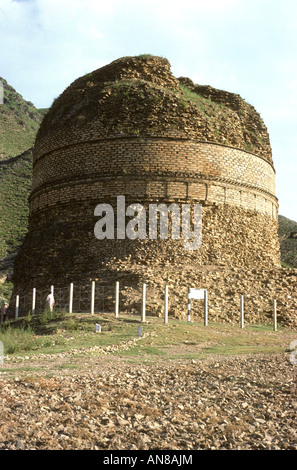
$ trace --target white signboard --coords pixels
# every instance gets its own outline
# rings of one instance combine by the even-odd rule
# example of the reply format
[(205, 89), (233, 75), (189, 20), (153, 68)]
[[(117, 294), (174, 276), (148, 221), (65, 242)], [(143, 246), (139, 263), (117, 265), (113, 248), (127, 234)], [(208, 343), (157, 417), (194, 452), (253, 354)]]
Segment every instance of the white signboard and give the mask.
[(190, 299), (204, 299), (204, 293), (205, 289), (190, 288), (189, 290), (188, 297)]

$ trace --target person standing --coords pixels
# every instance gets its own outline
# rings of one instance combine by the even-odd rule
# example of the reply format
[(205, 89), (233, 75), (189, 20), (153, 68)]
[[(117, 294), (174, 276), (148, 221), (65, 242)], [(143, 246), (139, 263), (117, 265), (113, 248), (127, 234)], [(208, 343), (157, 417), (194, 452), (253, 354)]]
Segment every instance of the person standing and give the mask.
[(54, 297), (53, 292), (50, 292), (47, 297), (46, 300), (47, 303), (49, 307), (51, 312), (53, 311), (53, 308), (55, 304), (55, 300)]
[(1, 312), (1, 318), (3, 322), (5, 322), (7, 317), (7, 312), (8, 304), (4, 302), (2, 305)]

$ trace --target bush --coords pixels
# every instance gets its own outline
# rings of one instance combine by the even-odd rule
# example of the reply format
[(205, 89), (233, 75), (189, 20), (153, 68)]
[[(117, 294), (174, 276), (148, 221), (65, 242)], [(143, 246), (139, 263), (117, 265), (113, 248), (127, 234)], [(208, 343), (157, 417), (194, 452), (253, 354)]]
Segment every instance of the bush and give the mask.
[(22, 351), (28, 351), (33, 349), (37, 349), (41, 345), (42, 339), (36, 338), (34, 334), (29, 327), (25, 328), (14, 328), (8, 327), (0, 330), (0, 340), (2, 341), (4, 348), (4, 354), (11, 354), (16, 353)]
[(77, 322), (73, 319), (69, 319), (65, 324), (65, 329), (70, 331), (74, 331), (79, 329), (79, 325), (78, 322)]
[(32, 319), (32, 314), (30, 310), (25, 318), (24, 316), (23, 322), (25, 327), (30, 328), (30, 326)]
[(50, 306), (46, 306), (44, 310), (38, 317), (40, 324), (44, 325), (48, 323), (54, 319), (56, 315), (55, 311), (53, 310), (52, 312), (49, 307)]

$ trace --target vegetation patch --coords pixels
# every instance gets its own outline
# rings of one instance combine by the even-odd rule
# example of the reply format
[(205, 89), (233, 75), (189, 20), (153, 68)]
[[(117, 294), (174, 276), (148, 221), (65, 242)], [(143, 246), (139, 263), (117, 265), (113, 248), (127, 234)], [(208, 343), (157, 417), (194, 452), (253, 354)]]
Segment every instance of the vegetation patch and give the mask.
[(36, 134), (46, 110), (39, 111), (31, 102), (24, 100), (22, 96), (2, 78), (0, 78), (4, 86), (4, 102), (0, 107), (0, 160), (19, 155), (25, 150), (33, 146)]
[[(141, 361), (145, 359), (167, 359), (186, 358), (199, 359), (212, 355), (230, 355), (278, 353), (284, 351), (289, 345), (294, 336), (294, 332), (281, 328), (275, 333), (270, 325), (257, 325), (247, 326), (243, 329), (236, 326), (220, 324), (209, 324), (206, 328), (203, 324), (172, 319), (165, 325), (161, 318), (151, 317), (143, 324), (138, 317), (126, 315), (117, 319), (111, 315), (71, 314), (63, 312), (55, 315), (45, 323), (41, 316), (26, 317), (8, 322), (1, 326), (0, 339), (4, 346), (4, 354), (13, 355), (23, 353), (32, 355), (39, 354), (57, 354), (70, 352), (73, 356), (83, 350), (86, 355), (106, 353), (127, 358), (133, 358)], [(101, 324), (101, 332), (96, 332), (95, 323)], [(142, 336), (138, 337), (138, 327), (141, 323), (142, 328)]]
[(288, 267), (297, 268), (297, 222), (291, 220), (285, 217), (280, 215), (278, 219), (279, 223), (279, 227), (278, 232), (280, 244), (281, 252), (281, 262), (284, 267)]

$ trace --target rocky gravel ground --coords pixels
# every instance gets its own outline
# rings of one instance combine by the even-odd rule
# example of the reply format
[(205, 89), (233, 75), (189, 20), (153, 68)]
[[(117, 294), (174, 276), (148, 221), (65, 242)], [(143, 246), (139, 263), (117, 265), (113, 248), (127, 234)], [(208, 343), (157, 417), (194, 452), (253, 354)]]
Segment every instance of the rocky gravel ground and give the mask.
[(290, 361), (287, 353), (277, 355), (224, 357), (212, 357), (202, 361), (185, 361), (177, 360), (152, 364), (131, 364), (119, 358), (96, 355), (81, 360), (79, 369), (69, 369), (51, 375), (49, 361), (40, 362), (40, 372), (33, 375), (23, 373), (11, 375), (4, 372), (0, 373), (0, 449), (11, 450), (177, 450), (297, 450), (296, 419), (296, 367)]

